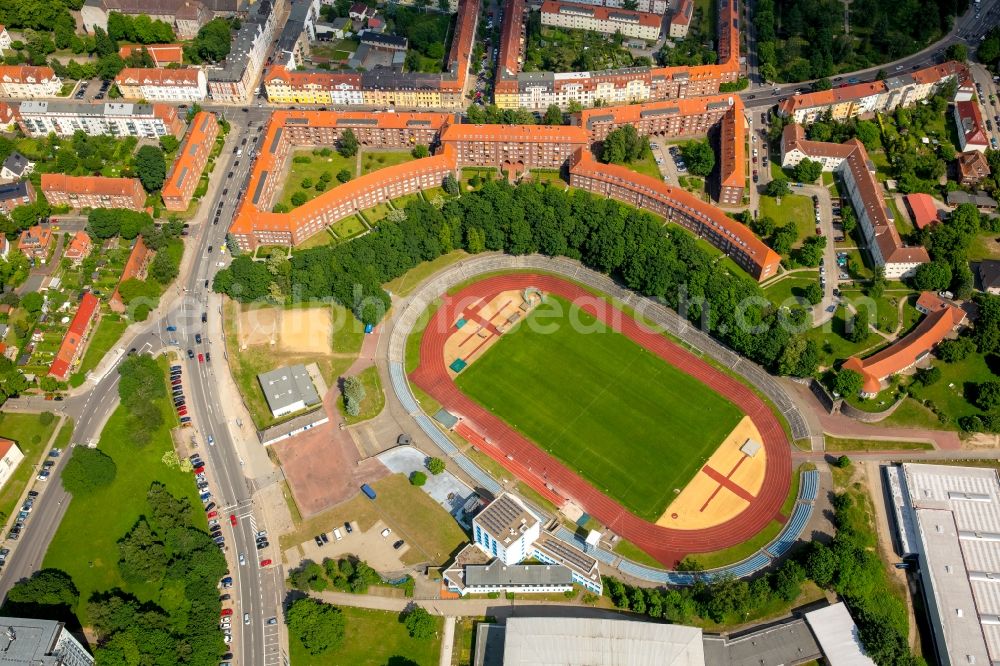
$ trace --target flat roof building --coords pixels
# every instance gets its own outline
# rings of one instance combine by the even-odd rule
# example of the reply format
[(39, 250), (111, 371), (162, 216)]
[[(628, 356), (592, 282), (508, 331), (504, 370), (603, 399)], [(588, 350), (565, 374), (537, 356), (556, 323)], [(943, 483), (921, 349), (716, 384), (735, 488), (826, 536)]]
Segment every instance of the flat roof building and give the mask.
[(1000, 662), (1000, 589), (996, 581), (1000, 579), (1000, 484), (996, 469), (906, 463), (902, 465), (902, 520), (896, 529), (908, 530), (907, 540), (919, 558), (919, 573), (938, 663), (947, 664), (994, 664)]
[(50, 620), (7, 617), (0, 617), (0, 663), (30, 666), (93, 666), (95, 660), (66, 628), (64, 623)]
[(82, 103), (63, 101), (27, 101), (14, 105), (14, 115), (19, 125), (27, 136), (39, 138), (54, 133), (60, 136), (71, 136), (78, 130), (90, 135), (109, 135), (117, 137), (132, 136), (157, 139), (168, 134), (180, 138), (185, 126), (174, 107), (162, 103), (150, 104), (138, 104), (118, 102), (98, 103)]
[(822, 649), (825, 662), (832, 666), (876, 666), (875, 662), (865, 653), (859, 637), (858, 628), (844, 603), (839, 602), (805, 614), (806, 619)]
[(269, 407), (275, 418), (298, 411), (321, 402), (309, 373), (304, 365), (298, 364), (259, 374), (258, 379)]

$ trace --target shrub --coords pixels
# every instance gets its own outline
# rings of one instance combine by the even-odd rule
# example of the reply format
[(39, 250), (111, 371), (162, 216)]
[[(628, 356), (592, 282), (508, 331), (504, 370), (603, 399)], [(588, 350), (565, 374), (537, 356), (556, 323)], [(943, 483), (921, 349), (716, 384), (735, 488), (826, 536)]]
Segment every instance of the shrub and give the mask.
[(446, 467), (445, 463), (442, 459), (435, 457), (430, 457), (426, 462), (426, 468), (430, 471), (432, 475), (436, 475), (442, 473)]
[(423, 608), (419, 606), (415, 606), (410, 610), (403, 613), (403, 622), (412, 638), (421, 639), (428, 639), (433, 637), (436, 633), (436, 624), (433, 617)]
[(833, 463), (837, 468), (844, 469), (850, 466), (851, 462), (847, 455), (841, 455)]
[(415, 471), (410, 474), (409, 479), (410, 483), (414, 486), (420, 487), (426, 484), (427, 478), (426, 474), (419, 471)]

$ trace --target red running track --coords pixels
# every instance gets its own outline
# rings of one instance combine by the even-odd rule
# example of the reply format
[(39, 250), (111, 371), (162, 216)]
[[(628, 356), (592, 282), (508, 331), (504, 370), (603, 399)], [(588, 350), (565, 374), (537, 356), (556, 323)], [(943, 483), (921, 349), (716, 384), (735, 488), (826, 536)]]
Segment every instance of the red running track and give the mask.
[[(569, 497), (607, 527), (644, 550), (665, 565), (673, 567), (688, 554), (720, 550), (747, 541), (774, 520), (786, 521), (780, 510), (789, 490), (791, 469), (790, 444), (776, 416), (750, 388), (614, 308), (595, 308), (593, 295), (577, 285), (554, 276), (516, 273), (488, 278), (470, 285), (454, 295), (446, 296), (424, 331), (420, 349), (420, 364), (409, 378), (463, 421), (460, 428), (465, 436), (538, 492), (558, 503)], [(502, 291), (535, 287), (573, 302), (611, 327), (731, 401), (753, 420), (761, 435), (768, 460), (760, 493), (739, 516), (717, 526), (696, 530), (682, 530), (658, 526), (636, 516), (586, 482), (570, 469), (461, 392), (449, 375), (443, 352), (444, 343), (455, 330), (463, 308), (479, 299), (489, 300)]]

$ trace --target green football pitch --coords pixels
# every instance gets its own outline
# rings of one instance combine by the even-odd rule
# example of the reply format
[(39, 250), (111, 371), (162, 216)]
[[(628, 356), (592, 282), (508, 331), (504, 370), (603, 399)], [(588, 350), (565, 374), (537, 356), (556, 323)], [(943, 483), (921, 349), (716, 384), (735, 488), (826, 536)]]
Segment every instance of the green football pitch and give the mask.
[(704, 385), (580, 310), (570, 313), (569, 302), (548, 296), (548, 302), (558, 301), (562, 316), (552, 316), (556, 310), (543, 305), (455, 378), (459, 389), (580, 474), (584, 478), (638, 516), (651, 521), (658, 519), (675, 496), (674, 489), (682, 489), (744, 415), (736, 406)]

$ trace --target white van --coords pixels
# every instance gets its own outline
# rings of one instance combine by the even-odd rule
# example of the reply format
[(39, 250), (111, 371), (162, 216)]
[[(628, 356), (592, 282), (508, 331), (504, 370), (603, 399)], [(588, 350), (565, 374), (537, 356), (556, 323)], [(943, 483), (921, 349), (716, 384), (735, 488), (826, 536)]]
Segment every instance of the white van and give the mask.
[(341, 540), (343, 537), (341, 532), (338, 528), (334, 528), (333, 533), (334, 536), (337, 541)]

